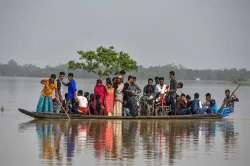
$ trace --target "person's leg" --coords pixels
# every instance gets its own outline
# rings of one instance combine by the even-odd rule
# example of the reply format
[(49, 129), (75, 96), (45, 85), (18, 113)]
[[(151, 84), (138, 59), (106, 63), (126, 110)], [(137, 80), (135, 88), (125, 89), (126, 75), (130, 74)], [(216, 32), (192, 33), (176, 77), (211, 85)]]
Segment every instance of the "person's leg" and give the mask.
[(131, 98), (130, 101), (130, 106), (129, 110), (130, 110), (132, 116), (136, 116), (137, 114), (137, 103), (135, 99), (133, 98)]
[(176, 100), (174, 95), (171, 95), (171, 114), (174, 115), (176, 114)]
[(181, 109), (179, 113), (181, 115), (186, 115), (188, 111), (188, 109)]
[(44, 97), (45, 96), (41, 94), (39, 98), (38, 104), (37, 105), (36, 112), (42, 112), (43, 110)]
[(123, 111), (123, 116), (127, 116), (126, 109), (124, 106)]
[(206, 111), (207, 114), (213, 114), (214, 112), (213, 108), (211, 107), (209, 107)]
[(66, 111), (69, 113), (71, 113), (70, 107), (71, 103), (71, 100), (69, 99), (67, 99), (66, 104)]
[(198, 112), (196, 113), (199, 114), (205, 114), (203, 113), (207, 112), (208, 108), (199, 108)]
[(53, 112), (53, 107), (52, 96), (48, 96), (50, 97), (47, 97), (48, 103), (48, 112)]

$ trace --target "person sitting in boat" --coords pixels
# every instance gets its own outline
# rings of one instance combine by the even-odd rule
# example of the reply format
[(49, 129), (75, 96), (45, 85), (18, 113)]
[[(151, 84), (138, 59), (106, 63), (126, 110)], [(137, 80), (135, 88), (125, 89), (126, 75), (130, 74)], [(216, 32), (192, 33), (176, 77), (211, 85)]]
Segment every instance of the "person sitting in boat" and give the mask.
[(203, 109), (201, 113), (201, 114), (206, 112), (208, 114), (216, 114), (218, 110), (218, 106), (215, 100), (211, 98), (211, 94), (209, 92), (208, 94), (207, 92), (206, 97), (207, 104), (203, 104), (203, 107), (207, 109)]
[(88, 102), (89, 104), (90, 102), (90, 93), (89, 92), (85, 92), (83, 96), (87, 98)]
[(40, 81), (40, 83), (44, 85), (44, 87), (42, 91), (41, 92), (37, 106), (36, 111), (39, 112), (53, 112), (53, 108), (52, 97), (53, 92), (55, 89), (55, 94), (57, 94), (57, 82), (55, 81), (56, 77), (55, 73), (54, 75), (53, 73), (50, 78), (46, 78)]
[(77, 107), (78, 112), (83, 114), (87, 114), (89, 110), (88, 109), (88, 102), (87, 98), (83, 96), (83, 92), (82, 90), (78, 90), (78, 95), (77, 93), (76, 101), (78, 104), (78, 109)]
[(182, 93), (180, 99), (176, 101), (176, 114), (179, 115), (184, 115), (189, 114), (189, 109), (187, 109), (186, 96), (184, 93)]
[(91, 102), (89, 106), (90, 112), (92, 115), (103, 115), (104, 113), (105, 108), (101, 99), (101, 96), (98, 94), (97, 93), (95, 100)]
[(235, 102), (239, 102), (239, 98), (237, 97), (236, 96), (233, 92), (231, 96), (230, 94), (230, 90), (228, 88), (225, 92), (226, 97), (224, 98), (223, 103), (221, 107), (222, 108), (226, 107), (229, 111), (230, 109), (230, 112), (233, 112), (234, 110), (234, 106)]
[(190, 108), (190, 112), (193, 114), (199, 114), (201, 109), (202, 109), (202, 105), (200, 100), (199, 99), (199, 94), (197, 93), (194, 94), (194, 99), (192, 100)]
[(190, 95), (186, 95), (186, 100), (187, 108), (190, 109), (192, 103), (191, 96)]

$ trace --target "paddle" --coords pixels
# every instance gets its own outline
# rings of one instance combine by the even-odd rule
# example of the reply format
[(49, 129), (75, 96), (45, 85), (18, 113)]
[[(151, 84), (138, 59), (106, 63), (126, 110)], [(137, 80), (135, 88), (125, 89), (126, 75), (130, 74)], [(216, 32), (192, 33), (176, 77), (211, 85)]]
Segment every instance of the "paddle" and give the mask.
[(226, 108), (224, 106), (232, 96), (237, 90), (240, 86), (240, 83), (232, 93), (228, 99), (222, 103), (222, 107), (218, 110), (218, 113), (221, 113), (222, 111), (222, 109)]
[[(67, 112), (64, 108), (65, 107), (61, 107), (67, 116), (70, 121), (70, 117)], [(46, 84), (45, 85), (49, 90), (49, 91), (53, 92)]]

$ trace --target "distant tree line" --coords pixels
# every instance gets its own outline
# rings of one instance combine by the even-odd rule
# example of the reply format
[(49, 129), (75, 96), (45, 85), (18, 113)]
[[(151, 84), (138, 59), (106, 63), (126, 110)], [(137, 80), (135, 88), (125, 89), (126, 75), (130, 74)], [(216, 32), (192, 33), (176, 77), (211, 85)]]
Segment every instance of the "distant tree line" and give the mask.
[[(158, 66), (146, 68), (140, 65), (138, 72), (129, 73), (138, 78), (143, 79), (154, 78), (155, 76), (159, 76), (167, 78), (169, 77), (169, 71), (175, 71), (177, 80), (194, 80), (198, 78), (202, 80), (211, 80), (240, 81), (244, 81), (249, 80), (250, 76), (250, 71), (244, 69), (238, 69), (234, 68), (230, 69), (212, 70), (212, 69), (201, 70), (187, 69), (181, 65), (170, 64), (163, 66)], [(7, 64), (0, 63), (0, 76), (6, 76), (29, 77), (48, 77), (51, 73), (57, 74), (61, 71), (67, 72), (74, 72), (75, 76), (79, 78), (94, 78), (98, 77), (95, 74), (89, 73), (83, 70), (68, 70), (68, 64), (61, 64), (54, 67), (48, 66), (41, 68), (31, 64), (21, 65), (17, 64), (14, 60), (10, 60)]]

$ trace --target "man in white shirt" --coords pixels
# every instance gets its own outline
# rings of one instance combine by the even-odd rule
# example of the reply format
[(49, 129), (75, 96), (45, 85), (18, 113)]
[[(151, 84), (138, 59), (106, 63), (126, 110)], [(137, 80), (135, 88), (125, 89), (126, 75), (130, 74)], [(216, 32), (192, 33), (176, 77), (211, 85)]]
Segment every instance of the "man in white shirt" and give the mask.
[(85, 114), (89, 113), (88, 112), (88, 102), (87, 98), (83, 96), (83, 91), (81, 90), (79, 90), (77, 95), (76, 100), (77, 101), (79, 105), (78, 106), (78, 112)]
[(155, 91), (156, 93), (159, 92), (162, 94), (164, 94), (165, 93), (167, 89), (166, 90), (167, 86), (168, 85), (164, 84), (164, 79), (165, 78), (161, 77), (159, 79), (159, 84), (156, 85)]

